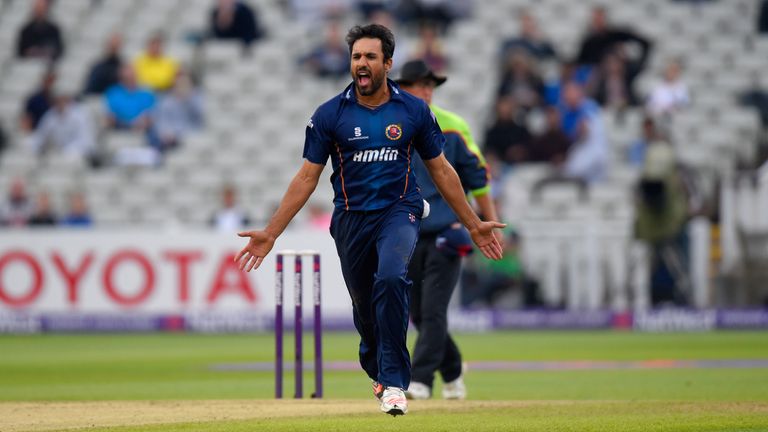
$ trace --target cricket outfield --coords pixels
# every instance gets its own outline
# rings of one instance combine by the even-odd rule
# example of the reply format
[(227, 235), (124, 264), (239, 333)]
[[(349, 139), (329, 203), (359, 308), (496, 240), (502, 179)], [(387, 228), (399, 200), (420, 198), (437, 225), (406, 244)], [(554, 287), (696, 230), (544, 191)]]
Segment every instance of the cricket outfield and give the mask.
[[(450, 430), (509, 431), (764, 431), (768, 430), (768, 335), (764, 332), (659, 333), (605, 332), (501, 332), (457, 335), (470, 368), (465, 376), (469, 391), (468, 401), (443, 401), (438, 399), (412, 402), (407, 416), (394, 418), (381, 414), (370, 393), (368, 380), (355, 364), (357, 337), (349, 333), (325, 334), (325, 398), (321, 400), (273, 400), (274, 374), (263, 366), (274, 359), (274, 342), (271, 334), (204, 335), (194, 334), (68, 335), (0, 336), (0, 431), (50, 431), (80, 429), (104, 431), (142, 431), (351, 430), (446, 431)], [(292, 376), (289, 370), (285, 384), (287, 397), (291, 395)], [(311, 385), (311, 372), (304, 381)]]

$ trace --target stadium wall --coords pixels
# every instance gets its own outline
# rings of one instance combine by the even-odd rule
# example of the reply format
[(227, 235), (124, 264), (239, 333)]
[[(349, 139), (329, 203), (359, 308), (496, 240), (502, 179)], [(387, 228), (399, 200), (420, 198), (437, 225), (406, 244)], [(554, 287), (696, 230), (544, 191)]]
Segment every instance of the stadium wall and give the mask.
[[(244, 242), (235, 236), (202, 231), (176, 232), (144, 230), (100, 231), (25, 230), (4, 232), (0, 249), (0, 333), (22, 333), (56, 331), (176, 331), (221, 332), (264, 331), (273, 330), (275, 261), (273, 253), (266, 258), (260, 269), (246, 274), (238, 270), (232, 259)], [(625, 311), (597, 310), (451, 310), (450, 321), (453, 330), (482, 332), (503, 329), (633, 329), (643, 331), (704, 331), (716, 329), (768, 329), (768, 310), (740, 310), (684, 309)], [(272, 250), (313, 248), (322, 255), (322, 305), (324, 330), (353, 330), (351, 307), (332, 239), (324, 231), (286, 231)], [(290, 259), (285, 268), (285, 304), (293, 302), (293, 264)], [(310, 313), (311, 293), (304, 289), (305, 314)], [(310, 287), (311, 272), (304, 271), (304, 287)], [(289, 319), (293, 308), (286, 308)]]

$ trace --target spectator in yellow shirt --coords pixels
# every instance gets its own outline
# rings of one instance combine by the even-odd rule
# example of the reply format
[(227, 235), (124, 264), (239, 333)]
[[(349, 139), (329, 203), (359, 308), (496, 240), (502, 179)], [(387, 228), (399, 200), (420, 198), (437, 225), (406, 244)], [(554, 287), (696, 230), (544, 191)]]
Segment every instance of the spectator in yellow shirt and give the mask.
[(174, 83), (179, 67), (178, 62), (173, 58), (163, 54), (163, 50), (164, 36), (160, 31), (151, 36), (147, 43), (146, 51), (139, 55), (134, 62), (134, 67), (136, 72), (138, 83), (155, 91), (164, 91), (170, 89)]

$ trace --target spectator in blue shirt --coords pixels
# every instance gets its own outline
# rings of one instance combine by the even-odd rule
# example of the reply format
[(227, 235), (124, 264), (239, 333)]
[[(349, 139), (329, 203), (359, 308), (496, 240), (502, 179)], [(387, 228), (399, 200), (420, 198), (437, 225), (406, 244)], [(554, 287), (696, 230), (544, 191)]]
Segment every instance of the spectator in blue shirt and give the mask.
[(105, 97), (109, 117), (108, 121), (111, 126), (118, 129), (129, 129), (146, 130), (150, 124), (149, 114), (155, 103), (155, 94), (149, 90), (138, 86), (135, 72), (132, 66), (126, 65), (120, 69), (120, 82), (107, 90)]
[(566, 158), (563, 168), (563, 174), (568, 177), (578, 178), (588, 183), (602, 180), (606, 174), (609, 151), (603, 123), (600, 113), (600, 109), (596, 102), (584, 96), (584, 89), (579, 83), (569, 82), (563, 86), (563, 94), (560, 109), (562, 120), (563, 130), (573, 143)]
[(79, 192), (75, 192), (70, 197), (69, 208), (68, 212), (61, 221), (62, 225), (74, 227), (90, 227), (93, 223), (90, 213), (88, 209), (84, 195)]

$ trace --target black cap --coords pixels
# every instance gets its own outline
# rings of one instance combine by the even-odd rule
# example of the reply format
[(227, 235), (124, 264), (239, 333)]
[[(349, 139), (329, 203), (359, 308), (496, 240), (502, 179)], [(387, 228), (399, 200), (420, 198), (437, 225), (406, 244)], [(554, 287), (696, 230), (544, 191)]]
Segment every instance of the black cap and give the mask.
[(426, 79), (432, 80), (436, 86), (443, 84), (447, 79), (448, 77), (436, 75), (423, 60), (412, 60), (407, 62), (401, 67), (400, 78), (396, 80), (397, 83), (403, 85), (410, 85)]

